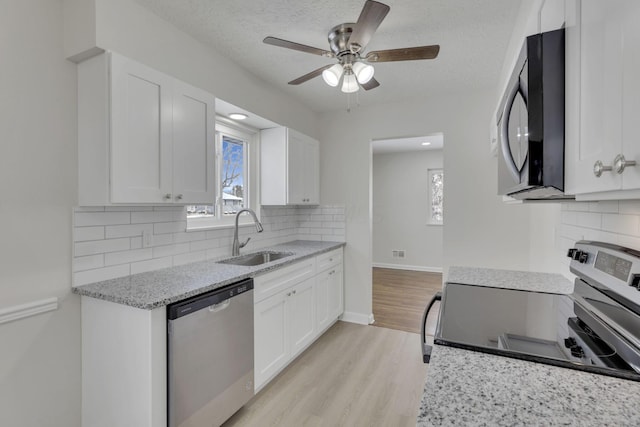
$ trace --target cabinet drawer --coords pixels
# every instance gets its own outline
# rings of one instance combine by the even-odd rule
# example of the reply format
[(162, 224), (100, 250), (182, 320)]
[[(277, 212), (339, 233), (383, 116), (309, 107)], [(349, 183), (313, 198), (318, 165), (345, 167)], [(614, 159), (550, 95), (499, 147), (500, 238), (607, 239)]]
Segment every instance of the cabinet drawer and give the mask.
[(316, 262), (315, 258), (311, 258), (258, 276), (254, 278), (254, 302), (256, 303), (304, 280), (315, 275), (315, 268)]
[(342, 263), (343, 259), (343, 253), (342, 248), (339, 248), (326, 253), (320, 255), (316, 257), (317, 267), (317, 271), (319, 272), (336, 265)]

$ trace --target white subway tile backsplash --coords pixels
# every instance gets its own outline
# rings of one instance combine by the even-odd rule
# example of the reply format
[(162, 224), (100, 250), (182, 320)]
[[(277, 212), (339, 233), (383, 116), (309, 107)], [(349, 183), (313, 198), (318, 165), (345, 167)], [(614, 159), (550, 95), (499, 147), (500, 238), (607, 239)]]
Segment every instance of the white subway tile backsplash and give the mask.
[[(182, 206), (151, 206), (119, 207), (74, 208), (74, 252), (73, 269), (74, 286), (209, 259), (219, 259), (231, 256), (233, 228), (222, 228), (207, 230), (186, 231), (186, 211)], [(297, 239), (316, 240), (345, 241), (345, 208), (340, 206), (306, 207), (261, 207), (261, 218), (265, 232), (258, 234), (253, 227), (244, 226), (240, 228), (239, 235), (242, 242), (251, 236), (251, 240), (243, 251), (247, 252)], [(143, 246), (142, 232), (150, 232), (150, 241)]]
[(177, 266), (186, 264), (194, 262), (202, 261), (206, 260), (206, 251), (198, 251), (196, 252), (190, 252), (178, 255), (173, 256), (173, 266)]
[(79, 286), (100, 281), (112, 279), (127, 276), (130, 274), (130, 264), (123, 264), (114, 266), (84, 271), (77, 272), (73, 274), (74, 286)]
[(153, 258), (153, 253), (151, 248), (146, 248), (144, 249), (139, 249), (117, 252), (108, 253), (104, 255), (105, 259), (105, 265), (113, 265), (129, 263), (151, 259)]
[(131, 212), (76, 212), (74, 216), (74, 224), (76, 227), (85, 226), (117, 225), (118, 224), (130, 224)]
[(190, 245), (187, 241), (187, 243), (176, 244), (154, 247), (153, 250), (153, 258), (158, 258), (186, 253), (190, 251)]
[(74, 242), (78, 242), (94, 240), (100, 240), (105, 238), (105, 228), (102, 226), (89, 226), (87, 227), (74, 227)]
[(171, 222), (175, 220), (180, 220), (181, 218), (176, 218), (176, 213), (173, 211), (147, 211), (143, 212), (131, 212), (131, 223), (135, 224), (140, 223)]
[(619, 212), (622, 214), (633, 214), (640, 215), (640, 200), (630, 200), (626, 201), (620, 201), (619, 204)]
[(602, 228), (602, 214), (597, 213), (577, 212), (577, 225), (587, 228), (598, 229)]
[(603, 214), (602, 229), (611, 232), (621, 234), (625, 234), (634, 236), (638, 236), (640, 231), (640, 217), (636, 215)]
[(130, 225), (114, 225), (105, 227), (105, 232), (106, 238), (112, 238), (129, 237), (142, 236), (145, 231), (149, 233), (153, 232), (153, 226), (150, 224), (132, 224)]
[(589, 202), (589, 212), (612, 213), (619, 213), (619, 201), (602, 201), (600, 202)]
[(131, 274), (137, 274), (160, 269), (167, 268), (172, 266), (172, 257), (168, 257), (160, 258), (137, 262), (132, 263), (130, 264)]
[(96, 254), (98, 255), (93, 255), (76, 257), (74, 261), (74, 272), (82, 271), (104, 267), (104, 254)]
[(74, 256), (82, 256), (126, 250), (130, 248), (130, 239), (126, 238), (119, 239), (114, 239), (80, 242), (74, 244)]

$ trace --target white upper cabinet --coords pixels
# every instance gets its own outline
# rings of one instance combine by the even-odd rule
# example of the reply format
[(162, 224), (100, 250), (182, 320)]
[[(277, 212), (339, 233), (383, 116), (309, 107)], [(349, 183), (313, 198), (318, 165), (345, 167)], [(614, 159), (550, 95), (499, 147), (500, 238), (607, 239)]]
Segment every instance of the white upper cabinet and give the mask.
[(78, 64), (79, 168), (79, 205), (94, 205), (153, 203), (158, 204), (167, 203), (182, 204), (213, 203), (215, 196), (214, 178), (215, 98), (210, 94), (148, 67), (114, 53), (106, 53)]
[(261, 130), (261, 204), (266, 205), (313, 205), (319, 203), (319, 142), (291, 129), (283, 127)]
[(640, 3), (636, 0), (615, 0), (604, 2), (600, 0), (569, 0), (567, 7), (567, 127), (567, 149), (566, 192), (577, 195), (577, 199), (635, 198), (640, 195), (638, 191), (625, 191), (640, 189), (640, 168), (631, 163), (640, 161), (640, 144), (636, 140), (634, 125), (640, 115), (640, 84), (637, 78), (640, 48)]

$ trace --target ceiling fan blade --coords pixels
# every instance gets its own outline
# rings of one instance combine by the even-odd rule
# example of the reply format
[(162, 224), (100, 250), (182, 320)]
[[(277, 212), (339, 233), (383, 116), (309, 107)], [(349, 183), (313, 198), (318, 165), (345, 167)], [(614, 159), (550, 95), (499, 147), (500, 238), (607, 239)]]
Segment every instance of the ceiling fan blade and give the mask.
[(273, 37), (267, 37), (262, 41), (266, 44), (295, 50), (307, 53), (328, 57), (334, 57), (334, 54), (332, 52), (317, 48), (285, 40)]
[(375, 78), (371, 78), (367, 83), (361, 85), (363, 88), (364, 89), (368, 91), (377, 87), (381, 85), (380, 84)]
[(293, 85), (298, 85), (318, 76), (322, 74), (323, 71), (329, 68), (335, 64), (330, 64), (323, 67), (317, 69), (298, 78), (289, 82), (288, 83), (288, 84)]
[(370, 52), (366, 55), (365, 60), (369, 62), (382, 62), (403, 61), (412, 60), (433, 59), (437, 57), (440, 49), (440, 45), (433, 45), (429, 46), (425, 46), (374, 51)]
[(358, 52), (366, 46), (379, 26), (386, 16), (390, 9), (388, 5), (371, 0), (367, 0), (362, 10), (354, 29), (349, 38), (349, 42), (352, 52)]

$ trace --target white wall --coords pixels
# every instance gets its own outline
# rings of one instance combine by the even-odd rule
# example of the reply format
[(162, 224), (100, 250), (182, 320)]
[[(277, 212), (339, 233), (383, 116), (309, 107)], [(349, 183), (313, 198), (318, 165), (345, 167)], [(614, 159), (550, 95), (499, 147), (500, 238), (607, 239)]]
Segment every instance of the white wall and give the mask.
[[(443, 226), (428, 224), (430, 210), (428, 202), (428, 169), (441, 169), (443, 165), (442, 150), (424, 150), (420, 151), (374, 154), (372, 167), (373, 237), (373, 266), (412, 269), (422, 271), (442, 271), (443, 235)], [(392, 257), (392, 250), (405, 250), (405, 258)]]
[(443, 153), (446, 177), (443, 269), (455, 264), (461, 265), (527, 269), (529, 256), (528, 246), (522, 244), (528, 241), (529, 212), (525, 206), (504, 205), (497, 195), (497, 159), (489, 155), (489, 132), (487, 121), (495, 105), (495, 90), (475, 93), (462, 93), (392, 104), (327, 113), (321, 116), (322, 142), (321, 175), (322, 203), (345, 205), (346, 223), (345, 276), (345, 295), (346, 311), (365, 319), (371, 314), (371, 276), (372, 254), (371, 231), (371, 140), (412, 136), (442, 132), (446, 137)]
[(62, 15), (61, 0), (5, 0), (0, 7), (0, 55), (2, 66), (0, 77), (0, 257), (0, 309), (53, 297), (59, 298), (59, 310), (0, 325), (0, 426), (76, 426), (80, 424), (80, 333), (79, 298), (70, 293), (71, 237), (71, 210), (76, 200), (76, 80), (75, 65), (65, 60), (62, 51)]

